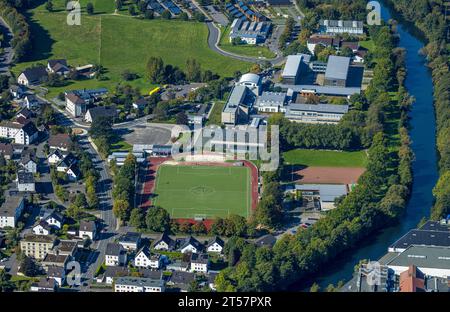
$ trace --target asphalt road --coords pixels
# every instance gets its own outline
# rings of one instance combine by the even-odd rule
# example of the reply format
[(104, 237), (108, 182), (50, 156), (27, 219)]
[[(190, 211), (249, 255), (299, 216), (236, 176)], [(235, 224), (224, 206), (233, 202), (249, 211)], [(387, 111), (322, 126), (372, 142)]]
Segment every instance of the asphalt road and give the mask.
[(14, 57), (14, 51), (11, 46), (11, 40), (13, 39), (13, 35), (9, 26), (4, 20), (4, 19), (0, 17), (0, 30), (4, 35), (4, 39), (2, 43), (2, 47), (4, 52), (0, 58), (0, 74), (9, 74), (10, 72), (10, 64), (11, 64)]

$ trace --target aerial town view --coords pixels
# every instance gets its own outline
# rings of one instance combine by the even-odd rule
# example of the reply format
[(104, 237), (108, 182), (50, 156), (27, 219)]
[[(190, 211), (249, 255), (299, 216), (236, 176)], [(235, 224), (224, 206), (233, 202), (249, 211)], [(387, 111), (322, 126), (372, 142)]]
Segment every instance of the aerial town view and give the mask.
[[(219, 293), (288, 293), (345, 293), (450, 292), (450, 0), (0, 0), (0, 293), (72, 293), (159, 292), (185, 299), (178, 306), (190, 306), (190, 298), (211, 298)], [(228, 306), (270, 307), (271, 297), (250, 297), (249, 302), (229, 301)]]

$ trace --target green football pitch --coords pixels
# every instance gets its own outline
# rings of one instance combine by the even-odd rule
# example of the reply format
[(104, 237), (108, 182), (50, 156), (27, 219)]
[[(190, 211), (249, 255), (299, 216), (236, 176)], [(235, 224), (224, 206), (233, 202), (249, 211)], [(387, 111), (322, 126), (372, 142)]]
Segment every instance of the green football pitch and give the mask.
[(154, 194), (153, 203), (155, 206), (159, 206), (167, 210), (172, 218), (200, 218), (209, 219), (217, 217), (226, 217), (233, 214), (240, 215), (245, 217), (249, 217), (251, 206), (251, 186), (250, 169), (246, 167), (193, 166), (180, 166), (162, 165), (158, 169)]

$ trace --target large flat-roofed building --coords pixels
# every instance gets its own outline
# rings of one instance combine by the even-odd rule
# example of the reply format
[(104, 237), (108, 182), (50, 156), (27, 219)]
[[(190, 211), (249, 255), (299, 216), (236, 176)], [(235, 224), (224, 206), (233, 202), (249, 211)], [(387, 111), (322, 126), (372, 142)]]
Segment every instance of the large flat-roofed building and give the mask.
[(252, 44), (252, 45), (264, 42), (267, 38), (271, 28), (271, 23), (267, 22), (249, 22), (239, 18), (240, 19), (236, 18), (231, 25), (231, 29), (229, 37), (231, 42), (236, 38), (241, 38), (239, 39), (247, 44)]
[(282, 81), (285, 84), (290, 84), (294, 85), (297, 84), (300, 76), (301, 71), (302, 63), (309, 63), (310, 59), (310, 55), (303, 54), (299, 54), (297, 55), (289, 55), (285, 64), (283, 71), (281, 75)]
[(260, 112), (270, 112), (274, 113), (279, 112), (284, 110), (284, 107), (286, 103), (286, 100), (287, 96), (285, 92), (263, 92), (261, 96), (259, 96), (257, 100), (255, 105), (256, 109)]
[(331, 55), (328, 60), (326, 69), (325, 73), (324, 86), (331, 86), (346, 87), (348, 75), (350, 64), (350, 58), (348, 57), (337, 56)]
[(249, 112), (253, 104), (254, 98), (253, 94), (246, 86), (240, 85), (236, 85), (233, 89), (221, 114), (221, 119), (223, 124), (235, 125), (241, 122), (247, 122), (248, 118)]
[(411, 230), (399, 239), (388, 248), (388, 252), (401, 252), (405, 251), (408, 247), (412, 245), (421, 246), (431, 246), (450, 247), (450, 232), (446, 231), (434, 231), (418, 229)]
[(24, 237), (20, 242), (20, 249), (26, 256), (34, 258), (38, 260), (43, 260), (47, 254), (51, 251), (55, 243), (55, 238), (49, 234), (48, 236), (40, 235), (29, 234)]
[(321, 33), (334, 34), (342, 34), (346, 33), (354, 35), (364, 35), (363, 21), (335, 20), (322, 20), (319, 22), (320, 28)]
[(22, 214), (25, 207), (25, 201), (23, 196), (7, 196), (4, 203), (0, 208), (0, 228), (10, 227), (12, 228), (16, 227), (18, 220)]
[(285, 116), (288, 120), (297, 122), (308, 123), (338, 123), (342, 118), (348, 111), (349, 107), (348, 105), (319, 104), (291, 104), (286, 107), (286, 111)]
[(165, 282), (161, 279), (157, 279), (138, 277), (120, 277), (116, 279), (114, 288), (115, 292), (165, 292)]
[(320, 210), (326, 210), (335, 209), (335, 199), (348, 194), (348, 189), (346, 185), (322, 184), (302, 184), (300, 185), (295, 185), (295, 191), (301, 194), (303, 198), (307, 198), (311, 200), (318, 200), (320, 203)]
[(398, 275), (407, 270), (408, 270), (409, 266), (413, 265), (420, 269), (425, 275), (446, 278), (450, 275), (450, 247), (426, 246), (418, 246), (412, 245), (405, 250), (394, 257), (387, 259), (385, 264)]

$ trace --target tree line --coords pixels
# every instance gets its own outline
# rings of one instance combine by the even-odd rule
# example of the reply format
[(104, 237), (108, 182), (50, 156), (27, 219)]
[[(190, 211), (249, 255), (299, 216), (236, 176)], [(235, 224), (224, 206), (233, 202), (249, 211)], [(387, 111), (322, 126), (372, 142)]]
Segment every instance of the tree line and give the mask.
[(29, 26), (25, 18), (16, 8), (21, 8), (26, 5), (19, 1), (17, 3), (13, 1), (2, 1), (0, 4), (0, 15), (11, 28), (13, 34), (13, 38), (11, 42), (11, 45), (14, 50), (14, 61), (20, 61), (24, 60), (32, 47), (30, 35), (31, 35)]

